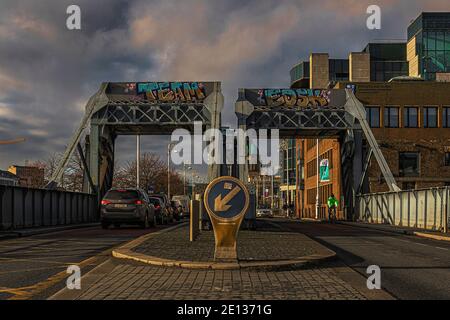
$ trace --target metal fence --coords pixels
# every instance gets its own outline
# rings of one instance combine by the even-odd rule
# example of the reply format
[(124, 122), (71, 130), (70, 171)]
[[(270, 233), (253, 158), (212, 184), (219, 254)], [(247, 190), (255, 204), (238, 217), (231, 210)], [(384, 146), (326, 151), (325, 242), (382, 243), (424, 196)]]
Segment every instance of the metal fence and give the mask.
[(357, 197), (358, 209), (357, 207), (358, 220), (373, 223), (391, 224), (392, 225), (448, 232), (450, 203), (449, 204), (450, 188), (448, 187), (417, 190), (367, 194), (361, 195)]
[(65, 225), (92, 222), (99, 221), (97, 196), (90, 194), (68, 192), (64, 191), (26, 188), (22, 187), (4, 186), (0, 186), (0, 230), (10, 230), (35, 227)]

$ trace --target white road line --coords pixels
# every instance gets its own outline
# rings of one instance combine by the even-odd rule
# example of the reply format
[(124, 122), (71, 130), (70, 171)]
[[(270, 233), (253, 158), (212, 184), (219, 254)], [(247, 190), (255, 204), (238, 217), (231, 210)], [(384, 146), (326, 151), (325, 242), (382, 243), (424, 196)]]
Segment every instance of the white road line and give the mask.
[(434, 247), (437, 249), (448, 251), (449, 251), (449, 249), (440, 247)]

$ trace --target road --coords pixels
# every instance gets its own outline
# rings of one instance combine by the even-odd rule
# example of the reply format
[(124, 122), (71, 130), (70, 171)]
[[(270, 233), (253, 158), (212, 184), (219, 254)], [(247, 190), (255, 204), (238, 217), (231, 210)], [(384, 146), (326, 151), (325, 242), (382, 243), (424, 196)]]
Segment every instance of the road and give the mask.
[(378, 265), (381, 269), (381, 283), (383, 288), (398, 299), (450, 299), (450, 242), (440, 241), (384, 232), (365, 228), (344, 225), (309, 222), (291, 222), (279, 220), (278, 223), (292, 231), (303, 233), (313, 238), (336, 252), (341, 260), (353, 269), (366, 276), (366, 270), (369, 265)]
[(97, 265), (110, 257), (110, 252), (113, 247), (136, 238), (146, 233), (160, 230), (165, 227), (158, 226), (147, 230), (132, 227), (127, 228), (103, 230), (99, 227), (94, 227), (64, 231), (42, 235), (0, 241), (0, 299), (44, 299), (63, 288), (67, 277), (66, 270), (69, 265), (79, 265), (83, 275)]
[[(337, 265), (345, 264), (367, 278), (366, 270), (369, 265), (378, 265), (382, 272), (382, 288), (398, 299), (450, 299), (450, 243), (391, 233), (340, 224), (335, 225), (311, 222), (301, 222), (282, 219), (270, 219), (290, 232), (299, 232), (309, 236), (336, 252), (338, 256)], [(159, 231), (162, 227), (145, 230), (137, 228), (130, 228), (103, 230), (99, 227), (95, 227), (0, 241), (0, 299), (45, 299), (62, 289), (65, 285), (67, 267), (73, 264), (81, 266), (83, 275), (101, 263), (111, 259), (110, 252), (112, 248), (149, 232)], [(327, 268), (320, 271), (320, 267), (316, 272), (326, 272)]]

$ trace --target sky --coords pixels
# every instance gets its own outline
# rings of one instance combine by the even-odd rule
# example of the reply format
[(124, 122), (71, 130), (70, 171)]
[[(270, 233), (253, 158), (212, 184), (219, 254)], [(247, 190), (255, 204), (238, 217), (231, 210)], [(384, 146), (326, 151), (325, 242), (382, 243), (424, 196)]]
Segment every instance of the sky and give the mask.
[[(102, 82), (115, 81), (125, 82), (150, 81), (221, 81), (225, 102), (223, 121), (225, 125), (235, 126), (234, 106), (238, 88), (289, 87), (289, 70), (293, 65), (308, 58), (311, 52), (329, 52), (331, 58), (346, 58), (351, 51), (361, 51), (369, 41), (391, 39), (406, 40), (406, 27), (421, 11), (450, 11), (450, 2), (446, 0), (384, 0), (380, 1), (348, 0), (177, 0), (126, 0), (0, 0), (0, 141), (24, 136), (26, 143), (0, 147), (0, 169), (5, 169), (12, 164), (22, 165), (27, 161), (46, 159), (55, 152), (63, 152), (71, 136), (78, 126), (88, 99), (96, 92)], [(133, 158), (135, 143), (133, 137), (118, 137), (116, 158), (122, 163)], [(142, 151), (165, 155), (168, 138), (147, 136), (142, 138)], [(75, 3), (81, 8), (81, 30), (68, 30), (66, 26), (66, 8)], [(366, 26), (368, 6), (374, 4), (381, 8), (381, 30), (369, 30)]]

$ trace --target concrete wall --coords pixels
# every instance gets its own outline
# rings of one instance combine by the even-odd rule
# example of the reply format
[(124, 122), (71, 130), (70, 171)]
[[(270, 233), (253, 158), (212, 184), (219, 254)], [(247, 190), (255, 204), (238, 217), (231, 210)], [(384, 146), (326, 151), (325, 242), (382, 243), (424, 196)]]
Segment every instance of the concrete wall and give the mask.
[(419, 57), (416, 53), (416, 39), (414, 36), (407, 44), (407, 59), (409, 63), (409, 76), (420, 76), (419, 63)]
[(310, 88), (319, 89), (326, 89), (328, 85), (329, 81), (329, 57), (328, 53), (314, 53), (310, 55)]
[(349, 54), (349, 75), (350, 81), (355, 82), (370, 82), (370, 53), (356, 53), (354, 52)]

